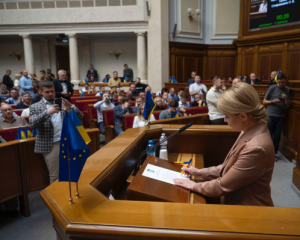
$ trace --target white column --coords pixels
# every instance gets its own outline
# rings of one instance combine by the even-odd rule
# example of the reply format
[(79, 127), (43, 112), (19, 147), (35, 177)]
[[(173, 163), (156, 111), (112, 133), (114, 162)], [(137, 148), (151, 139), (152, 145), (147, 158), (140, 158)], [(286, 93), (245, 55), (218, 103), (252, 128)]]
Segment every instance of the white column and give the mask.
[(49, 43), (48, 39), (41, 39), (41, 43), (42, 59), (42, 70), (43, 68), (46, 72), (46, 69), (50, 68), (50, 56), (49, 47)]
[(32, 42), (32, 37), (29, 35), (23, 35), (24, 51), (25, 65), (25, 69), (30, 73), (34, 74), (35, 72), (35, 67), (34, 58)]
[(148, 83), (147, 78), (147, 70), (146, 49), (146, 45), (145, 32), (136, 32), (137, 36), (137, 76), (135, 77), (140, 77), (142, 82), (146, 84)]
[(75, 34), (68, 34), (69, 40), (69, 47), (70, 65), (70, 69), (71, 81), (74, 85), (74, 89), (78, 89), (79, 88), (78, 84), (80, 83), (79, 70), (79, 61), (78, 52), (77, 35)]

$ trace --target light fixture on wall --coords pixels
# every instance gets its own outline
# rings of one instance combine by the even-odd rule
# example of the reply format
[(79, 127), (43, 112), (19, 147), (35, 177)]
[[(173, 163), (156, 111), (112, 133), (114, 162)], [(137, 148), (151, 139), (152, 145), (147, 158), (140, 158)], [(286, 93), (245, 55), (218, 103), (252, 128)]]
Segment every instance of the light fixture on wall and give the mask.
[(18, 52), (12, 52), (10, 51), (9, 53), (9, 57), (16, 57), (18, 60), (19, 62), (21, 58), (21, 53), (17, 51)]
[(117, 52), (113, 52), (112, 50), (108, 50), (110, 56), (115, 56), (117, 60), (118, 60), (118, 59), (123, 51), (119, 49)]
[[(193, 9), (191, 8), (189, 8), (187, 9), (188, 13), (188, 17), (191, 22), (193, 19), (194, 14), (192, 14)], [(195, 11), (198, 17), (200, 14), (200, 9), (196, 9)]]

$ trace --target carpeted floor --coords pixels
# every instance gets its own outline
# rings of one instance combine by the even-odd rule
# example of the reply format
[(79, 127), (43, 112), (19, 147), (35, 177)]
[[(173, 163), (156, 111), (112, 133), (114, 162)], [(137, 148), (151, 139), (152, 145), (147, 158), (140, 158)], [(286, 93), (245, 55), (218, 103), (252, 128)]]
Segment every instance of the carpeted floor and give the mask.
[[(14, 218), (10, 218), (0, 213), (0, 240), (30, 240), (34, 239), (39, 240), (53, 240), (57, 238), (54, 230), (52, 227), (52, 217), (50, 212), (39, 196), (40, 190), (29, 194), (29, 199), (31, 212), (31, 216), (27, 218), (20, 216)], [(281, 160), (275, 163), (275, 167), (271, 184), (272, 192), (272, 198), (276, 207), (285, 207), (300, 208), (300, 197), (291, 187), (292, 170), (295, 165), (286, 160)]]

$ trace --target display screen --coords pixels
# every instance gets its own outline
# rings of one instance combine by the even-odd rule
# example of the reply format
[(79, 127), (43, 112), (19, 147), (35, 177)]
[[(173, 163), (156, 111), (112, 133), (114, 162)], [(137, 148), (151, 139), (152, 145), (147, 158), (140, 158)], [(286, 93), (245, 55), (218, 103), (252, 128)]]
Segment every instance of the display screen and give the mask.
[(292, 24), (298, 22), (300, 23), (300, 0), (250, 0), (250, 30), (259, 30), (264, 28), (277, 26), (281, 25)]

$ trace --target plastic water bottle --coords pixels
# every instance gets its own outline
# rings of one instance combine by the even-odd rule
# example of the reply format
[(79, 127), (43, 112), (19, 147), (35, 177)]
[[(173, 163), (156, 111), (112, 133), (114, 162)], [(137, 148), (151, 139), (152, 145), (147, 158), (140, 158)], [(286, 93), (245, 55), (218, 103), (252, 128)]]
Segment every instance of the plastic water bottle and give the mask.
[[(167, 140), (165, 141), (164, 142), (160, 144), (160, 148), (161, 146), (160, 151), (159, 158), (163, 159), (168, 160), (168, 156), (167, 145)], [(166, 138), (165, 133), (162, 133), (160, 140), (161, 141), (165, 139)]]
[(155, 158), (155, 149), (150, 150), (149, 148), (153, 147), (153, 141), (151, 140), (149, 140), (147, 148), (148, 148), (147, 155), (148, 156), (154, 156)]

